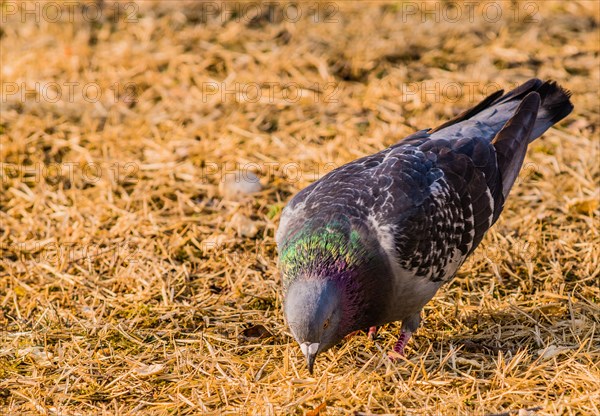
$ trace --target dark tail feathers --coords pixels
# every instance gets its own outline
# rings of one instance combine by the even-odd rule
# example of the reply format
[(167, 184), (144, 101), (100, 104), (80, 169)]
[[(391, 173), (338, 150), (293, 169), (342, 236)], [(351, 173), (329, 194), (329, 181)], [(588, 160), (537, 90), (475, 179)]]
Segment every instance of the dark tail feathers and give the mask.
[(494, 101), (490, 104), (488, 108), (497, 108), (499, 112), (504, 112), (508, 110), (512, 114), (526, 96), (532, 92), (537, 92), (541, 99), (541, 103), (536, 120), (529, 138), (529, 143), (540, 136), (550, 127), (565, 117), (573, 110), (573, 106), (570, 100), (571, 93), (561, 87), (554, 81), (549, 81), (543, 82), (537, 78), (533, 78)]
[(562, 88), (554, 81), (545, 82), (536, 90), (541, 99), (541, 103), (537, 118), (529, 139), (530, 142), (541, 136), (546, 130), (570, 114), (574, 107), (570, 101), (571, 92)]
[(554, 81), (543, 82), (539, 79), (533, 78), (502, 96), (503, 91), (498, 91), (487, 97), (474, 107), (465, 111), (449, 121), (433, 129), (430, 134), (469, 119), (478, 120), (499, 131), (510, 118), (514, 116), (517, 108), (525, 97), (532, 92), (538, 92), (541, 102), (537, 117), (529, 138), (530, 142), (542, 135), (546, 130), (572, 112), (573, 106), (569, 100), (571, 93), (561, 87)]
[(502, 179), (502, 193), (505, 199), (507, 197), (518, 175), (524, 160), (530, 138), (531, 138), (534, 127), (537, 122), (540, 108), (541, 99), (538, 92), (533, 91), (528, 93), (526, 97), (522, 99), (514, 115), (504, 126), (495, 137), (492, 142), (495, 149), (498, 166)]
[(572, 111), (573, 107), (569, 99), (570, 93), (562, 88), (555, 82), (542, 82), (537, 79), (532, 79), (518, 88), (501, 97), (490, 106), (501, 112), (510, 109), (514, 105), (518, 105), (512, 116), (503, 126), (492, 141), (496, 154), (498, 166), (502, 179), (502, 192), (505, 199), (507, 197), (520, 171), (528, 145), (532, 141), (539, 137), (551, 126), (565, 117)]

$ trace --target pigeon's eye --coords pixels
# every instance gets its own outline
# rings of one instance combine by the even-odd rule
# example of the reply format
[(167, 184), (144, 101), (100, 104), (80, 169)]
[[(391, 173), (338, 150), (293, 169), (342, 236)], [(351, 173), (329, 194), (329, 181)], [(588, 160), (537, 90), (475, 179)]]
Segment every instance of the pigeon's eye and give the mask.
[(329, 325), (330, 320), (328, 319), (324, 322), (323, 327), (323, 329), (326, 329)]

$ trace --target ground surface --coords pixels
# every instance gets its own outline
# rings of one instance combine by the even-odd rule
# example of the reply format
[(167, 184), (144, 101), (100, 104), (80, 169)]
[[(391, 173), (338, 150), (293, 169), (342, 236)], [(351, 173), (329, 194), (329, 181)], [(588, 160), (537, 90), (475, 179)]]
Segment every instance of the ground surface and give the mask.
[[(2, 110), (0, 120), (2, 175), (0, 205), (0, 414), (97, 414), (379, 414), (436, 415), (475, 414), (600, 415), (600, 357), (598, 161), (598, 2), (442, 3), (404, 2), (369, 3), (337, 2), (268, 5), (205, 2), (203, 6), (167, 1), (139, 3), (2, 3)], [(283, 321), (273, 238), (282, 208), (291, 195), (334, 167), (389, 145), (416, 129), (434, 126), (499, 88), (511, 88), (533, 76), (555, 79), (573, 92), (574, 113), (531, 146), (522, 174), (501, 219), (457, 277), (425, 309), (423, 325), (409, 345), (407, 361), (391, 364), (385, 357), (400, 329), (397, 324), (385, 326), (374, 343), (361, 333), (321, 356), (312, 379)], [(240, 199), (229, 193), (238, 168), (241, 182), (256, 173), (264, 186), (262, 192)]]

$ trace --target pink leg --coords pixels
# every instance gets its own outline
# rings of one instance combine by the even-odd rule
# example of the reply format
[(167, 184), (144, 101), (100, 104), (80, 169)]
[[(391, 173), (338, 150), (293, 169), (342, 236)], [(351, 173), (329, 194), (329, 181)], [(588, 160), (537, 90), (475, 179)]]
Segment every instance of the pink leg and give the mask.
[(377, 328), (376, 326), (372, 326), (371, 328), (370, 326), (368, 333), (368, 337), (370, 340), (374, 340), (376, 338), (377, 334)]
[(406, 346), (412, 335), (412, 332), (407, 330), (403, 329), (393, 349), (393, 352), (391, 352), (387, 355), (393, 360), (399, 358), (399, 356), (404, 356), (404, 350)]

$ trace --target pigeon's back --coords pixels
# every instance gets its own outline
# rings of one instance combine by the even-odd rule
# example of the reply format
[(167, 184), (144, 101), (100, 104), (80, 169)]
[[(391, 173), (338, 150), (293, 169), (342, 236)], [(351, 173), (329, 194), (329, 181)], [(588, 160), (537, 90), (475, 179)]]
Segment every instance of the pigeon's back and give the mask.
[(486, 232), (498, 218), (523, 162), (528, 144), (571, 112), (570, 94), (554, 83), (533, 79), (503, 96), (501, 90), (464, 113), (434, 129), (421, 131), (378, 153), (362, 158), (338, 168), (303, 190), (292, 199), (284, 211), (276, 237), (280, 249), (288, 244), (291, 236), (307, 226), (307, 222), (323, 224), (334, 218), (344, 217), (361, 229), (368, 228), (377, 238), (382, 249), (386, 252), (396, 280), (402, 286), (407, 279), (421, 278), (439, 285), (451, 278), (466, 258), (478, 245)]

